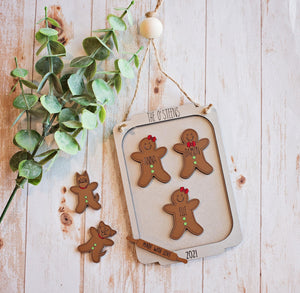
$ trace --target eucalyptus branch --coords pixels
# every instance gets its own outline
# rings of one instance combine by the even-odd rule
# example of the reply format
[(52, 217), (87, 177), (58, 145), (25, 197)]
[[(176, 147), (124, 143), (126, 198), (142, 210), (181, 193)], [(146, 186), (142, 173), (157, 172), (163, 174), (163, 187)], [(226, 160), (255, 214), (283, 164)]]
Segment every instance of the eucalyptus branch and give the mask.
[[(115, 57), (114, 50), (119, 51), (118, 35), (126, 30), (127, 26), (123, 19), (126, 14), (130, 24), (132, 19), (129, 10), (134, 3), (133, 1), (126, 7), (117, 10), (124, 10), (120, 16), (109, 14), (107, 18), (110, 27), (96, 31), (104, 34), (97, 36), (87, 37), (82, 44), (87, 56), (79, 56), (71, 61), (70, 66), (77, 69), (76, 73), (66, 73), (60, 77), (64, 64), (62, 59), (66, 54), (66, 49), (58, 40), (58, 32), (53, 28), (60, 27), (56, 20), (48, 16), (47, 7), (45, 7), (45, 16), (37, 24), (44, 22), (44, 26), (39, 29), (35, 36), (36, 39), (41, 45), (36, 54), (38, 55), (46, 48), (46, 54), (35, 63), (35, 71), (42, 76), (38, 86), (25, 78), (28, 74), (27, 70), (19, 67), (17, 59), (15, 58), (16, 68), (10, 73), (17, 81), (11, 91), (12, 93), (19, 84), (21, 94), (14, 99), (13, 106), (21, 111), (13, 124), (17, 123), (26, 111), (27, 127), (17, 132), (14, 138), (14, 143), (20, 150), (14, 154), (10, 160), (10, 166), (13, 172), (18, 171), (15, 186), (1, 215), (0, 224), (18, 189), (23, 187), (26, 182), (37, 186), (42, 179), (43, 167), (49, 162), (49, 169), (54, 162), (60, 151), (75, 155), (80, 149), (77, 137), (83, 131), (81, 141), (88, 130), (96, 128), (99, 120), (102, 124), (106, 117), (105, 105), (114, 101), (116, 94), (121, 90), (123, 78), (134, 78), (134, 72), (131, 65), (132, 60), (137, 68), (139, 62), (138, 53), (143, 49), (141, 48), (128, 60), (120, 58), (114, 60), (115, 69), (112, 77), (108, 82), (102, 78), (95, 77), (96, 73), (97, 63), (107, 59), (111, 53)], [(40, 154), (40, 150), (47, 135), (53, 135), (58, 148), (49, 149)], [(31, 128), (30, 115), (38, 117), (42, 123), (41, 133)], [(49, 86), (48, 95), (40, 94), (47, 82)], [(26, 93), (24, 86), (30, 89), (32, 93)]]

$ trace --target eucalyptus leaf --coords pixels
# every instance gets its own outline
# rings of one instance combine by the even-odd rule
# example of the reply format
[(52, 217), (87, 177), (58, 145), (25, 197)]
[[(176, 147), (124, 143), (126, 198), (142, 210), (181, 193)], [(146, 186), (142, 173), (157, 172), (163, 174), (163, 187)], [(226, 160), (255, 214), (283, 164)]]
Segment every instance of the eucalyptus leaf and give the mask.
[(73, 95), (81, 95), (85, 89), (84, 82), (81, 75), (76, 74), (72, 74), (69, 78), (67, 82), (70, 90)]
[(117, 38), (115, 33), (116, 32), (112, 31), (112, 35), (113, 41), (117, 51), (119, 51)]
[(37, 92), (40, 92), (44, 86), (46, 82), (48, 79), (52, 74), (53, 73), (49, 72), (45, 74), (40, 82), (38, 87)]
[(34, 104), (36, 105), (34, 106), (28, 111), (33, 117), (43, 119), (48, 115), (48, 113), (40, 103), (36, 103), (38, 104)]
[(121, 31), (125, 31), (127, 27), (126, 28), (126, 24), (120, 17), (110, 14), (107, 18), (109, 23), (114, 30)]
[(43, 34), (38, 31), (35, 36), (36, 40), (41, 44), (45, 43), (45, 41), (50, 40), (55, 40), (55, 42), (58, 38), (58, 35), (55, 35), (47, 37), (47, 36)]
[(67, 92), (69, 89), (68, 83), (67, 82), (69, 78), (72, 75), (70, 74), (64, 74), (60, 79), (61, 87), (62, 85), (63, 92)]
[(60, 25), (55, 19), (48, 17), (46, 18), (48, 22), (49, 22), (54, 26), (60, 28), (62, 27)]
[(56, 149), (53, 149), (49, 150), (39, 154), (39, 155), (34, 156), (37, 157), (43, 157), (48, 156), (48, 155), (53, 153), (56, 152), (56, 154), (58, 150)]
[(53, 74), (51, 74), (50, 77), (53, 83), (55, 89), (58, 93), (62, 94), (63, 92), (62, 86), (59, 79), (58, 79), (57, 75)]
[(98, 101), (103, 104), (103, 103), (108, 102), (113, 102), (114, 100), (115, 95), (113, 91), (110, 87), (104, 80), (100, 79), (97, 79), (92, 82), (92, 88), (95, 96)]
[(139, 66), (139, 59), (138, 55), (135, 54), (134, 57), (134, 63), (137, 69)]
[(91, 57), (87, 56), (79, 56), (81, 57), (77, 57), (72, 60), (70, 64), (71, 67), (78, 67), (83, 68), (87, 67), (93, 63), (94, 61), (95, 60)]
[(112, 53), (114, 54), (110, 47), (107, 46), (104, 41), (101, 40), (103, 39), (96, 37), (103, 47), (104, 47)]
[(42, 172), (42, 168), (38, 163), (33, 160), (24, 160), (22, 161), (21, 161), (18, 168), (19, 172), (19, 176), (29, 179), (34, 179), (38, 177), (41, 173)]
[(27, 150), (28, 151), (32, 152), (38, 144), (41, 139), (41, 136), (37, 131), (33, 130), (21, 130), (15, 135), (14, 139), (18, 146)]
[(119, 59), (118, 62), (118, 66), (122, 75), (127, 78), (134, 78), (134, 72), (131, 65), (130, 64), (127, 60), (123, 59)]
[(117, 92), (118, 93), (120, 92), (122, 85), (122, 79), (120, 75), (121, 74), (116, 74), (114, 78), (114, 85)]
[(40, 175), (37, 177), (33, 179), (28, 179), (28, 183), (29, 183), (36, 186), (37, 185), (40, 183), (42, 178), (43, 172), (41, 171)]
[(59, 42), (54, 40), (50, 40), (49, 43), (51, 51), (52, 54), (59, 55), (64, 55), (66, 54), (66, 50), (64, 46), (64, 45)]
[(63, 108), (59, 114), (58, 119), (59, 123), (60, 123), (68, 121), (78, 121), (79, 119), (79, 117), (77, 113), (72, 109), (68, 108)]
[(133, 24), (133, 20), (131, 12), (128, 10), (127, 11), (127, 17), (129, 25), (132, 26)]
[(27, 76), (28, 72), (26, 69), (18, 68), (14, 68), (16, 69), (12, 70), (10, 74), (12, 75), (10, 76), (17, 77), (23, 78)]
[(37, 57), (43, 50), (44, 49), (46, 48), (48, 43), (48, 38), (41, 46), (36, 53)]
[(111, 28), (107, 28), (105, 29), (101, 29), (93, 30), (93, 32), (109, 32), (114, 30)]
[(104, 106), (101, 105), (100, 108), (99, 115), (99, 119), (102, 124), (105, 120), (106, 116), (106, 111), (104, 107)]
[[(110, 55), (110, 51), (103, 46), (97, 37), (89, 37), (84, 39), (82, 44), (85, 51), (87, 55), (90, 55), (96, 52), (95, 56), (93, 57), (97, 60), (104, 60)], [(107, 44), (108, 47), (111, 47), (112, 45), (111, 41), (109, 39), (106, 44)]]
[(55, 74), (59, 74), (62, 70), (64, 66), (63, 61), (58, 57), (43, 57), (37, 61), (35, 65), (35, 68), (38, 73), (43, 76), (43, 75), (47, 74), (50, 70), (50, 58), (52, 59), (53, 69), (53, 73)]
[(56, 154), (57, 154), (57, 150), (54, 150), (56, 151), (50, 153), (37, 163), (41, 164), (39, 165), (44, 165), (52, 159), (53, 159)]
[(57, 131), (54, 135), (55, 140), (59, 148), (63, 151), (69, 154), (73, 155), (77, 154), (78, 150), (79, 150), (79, 146), (76, 140), (69, 134), (61, 131)]
[(39, 31), (40, 33), (48, 37), (53, 36), (58, 34), (58, 31), (54, 29), (50, 28), (41, 28)]
[(26, 111), (24, 109), (17, 117), (13, 123), (11, 127), (12, 128), (21, 118)]
[(35, 95), (31, 94), (26, 94), (22, 95), (22, 94), (15, 98), (13, 102), (13, 106), (16, 108), (25, 110), (29, 110), (37, 103), (38, 99), (39, 98)]
[(77, 121), (67, 121), (62, 123), (64, 124), (64, 125), (69, 128), (74, 129), (81, 128), (83, 127), (81, 122)]
[(95, 59), (85, 70), (84, 74), (87, 80), (89, 80), (93, 78), (95, 76), (97, 67)]
[(81, 117), (82, 127), (88, 129), (93, 129), (97, 127), (97, 116), (93, 113), (85, 109), (83, 109)]
[(40, 99), (41, 103), (46, 110), (51, 114), (58, 113), (61, 111), (62, 107), (62, 106), (54, 95), (43, 95)]
[(89, 106), (91, 104), (95, 104), (96, 102), (96, 100), (94, 98), (87, 95), (83, 95), (79, 96), (76, 96), (70, 99), (73, 101), (74, 101), (79, 104), (83, 106)]
[(17, 171), (19, 166), (19, 163), (24, 160), (30, 159), (31, 158), (31, 154), (25, 151), (20, 151), (16, 153), (11, 157), (11, 158), (9, 162), (10, 167), (13, 172)]
[(27, 87), (33, 89), (37, 89), (38, 87), (38, 86), (30, 81), (23, 79), (21, 79), (20, 82)]

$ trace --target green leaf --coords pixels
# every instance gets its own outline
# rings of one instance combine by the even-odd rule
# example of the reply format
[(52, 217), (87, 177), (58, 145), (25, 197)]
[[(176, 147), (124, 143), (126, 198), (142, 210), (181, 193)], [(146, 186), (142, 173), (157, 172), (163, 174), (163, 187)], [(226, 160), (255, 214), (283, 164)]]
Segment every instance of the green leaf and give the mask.
[(24, 94), (24, 96), (21, 94), (14, 99), (13, 104), (14, 107), (19, 109), (28, 110), (32, 108), (37, 102), (38, 101), (38, 97), (36, 95), (30, 94)]
[(112, 53), (114, 54), (112, 50), (110, 50), (112, 49), (108, 47), (101, 39), (101, 38), (96, 37), (103, 47), (104, 47)]
[(21, 79), (20, 78), (21, 83), (27, 87), (33, 89), (37, 89), (38, 87), (38, 86), (31, 82), (27, 80)]
[(127, 78), (134, 78), (134, 72), (130, 64), (127, 60), (123, 59), (119, 59), (118, 62), (118, 66), (122, 75)]
[(122, 85), (122, 79), (120, 75), (121, 74), (117, 74), (116, 76), (115, 74), (114, 81), (114, 85), (117, 92), (118, 93), (120, 92)]
[(36, 53), (37, 57), (43, 50), (44, 49), (46, 48), (48, 43), (48, 38), (41, 46)]
[(38, 73), (43, 76), (49, 72), (50, 70), (50, 58), (52, 59), (53, 67), (53, 71), (55, 74), (59, 74), (62, 70), (64, 66), (63, 61), (58, 57), (43, 57), (37, 61), (35, 65), (35, 68)]
[(42, 178), (43, 172), (41, 171), (40, 175), (37, 177), (33, 179), (28, 179), (28, 183), (29, 183), (36, 186), (37, 185), (40, 183)]
[(87, 136), (87, 132), (88, 130), (87, 129), (83, 129), (82, 132), (80, 143), (82, 147), (83, 146), (86, 140)]
[(47, 18), (43, 18), (39, 20), (36, 24), (39, 24), (45, 20)]
[(100, 71), (96, 73), (100, 74), (113, 75), (114, 75), (120, 72), (118, 71)]
[(44, 35), (49, 37), (52, 36), (53, 36), (58, 34), (58, 31), (54, 29), (48, 28), (41, 28), (39, 31), (40, 33)]
[(24, 151), (20, 151), (16, 153), (11, 157), (11, 158), (9, 162), (10, 167), (13, 172), (17, 171), (19, 166), (19, 163), (24, 160), (30, 159), (31, 157), (31, 156), (28, 152)]
[(48, 79), (52, 74), (53, 73), (49, 72), (45, 74), (40, 82), (39, 86), (38, 87), (37, 92), (40, 92), (44, 86), (46, 82)]
[(70, 90), (73, 95), (81, 95), (85, 89), (84, 82), (81, 75), (76, 74), (72, 74), (69, 78), (67, 82)]
[(53, 158), (54, 158), (54, 155), (55, 157), (58, 151), (56, 150), (54, 150), (54, 151), (50, 153), (44, 158), (38, 162), (39, 164), (43, 166), (44, 165), (48, 162)]
[(107, 18), (108, 20), (108, 21), (113, 29), (119, 31), (125, 31), (127, 27), (126, 28), (126, 24), (120, 17), (110, 14), (110, 16), (109, 14)]
[(29, 110), (29, 113), (33, 116), (40, 119), (44, 119), (48, 114), (48, 113), (40, 103), (37, 103), (33, 108)]
[(40, 99), (41, 103), (46, 110), (51, 114), (58, 113), (61, 111), (62, 107), (62, 106), (54, 95), (43, 95)]
[(61, 28), (61, 27), (58, 22), (54, 19), (52, 18), (48, 17), (46, 18), (48, 21), (49, 22), (54, 26), (56, 27)]
[(24, 78), (28, 73), (29, 72), (25, 69), (19, 68), (15, 68), (17, 69), (12, 70), (10, 74), (12, 75), (10, 76)]
[(18, 170), (19, 170), (19, 176), (24, 177), (28, 179), (34, 179), (38, 177), (41, 173), (42, 171), (42, 167), (36, 162), (32, 160), (24, 160), (20, 162)]
[(83, 68), (87, 67), (93, 63), (94, 61), (94, 59), (88, 56), (79, 56), (81, 57), (77, 57), (72, 60), (70, 64), (71, 67), (78, 67)]
[(41, 44), (45, 43), (45, 41), (50, 40), (55, 40), (55, 42), (58, 38), (58, 35), (55, 35), (48, 37), (38, 31), (35, 36), (36, 40)]
[(114, 31), (112, 31), (112, 35), (113, 41), (117, 51), (119, 51), (118, 47), (118, 43), (116, 35)]
[(52, 73), (50, 77), (53, 83), (55, 89), (58, 93), (62, 94), (63, 92), (62, 86), (58, 77), (56, 76), (58, 75), (53, 74)]
[(14, 139), (18, 146), (19, 146), (27, 150), (28, 151), (32, 152), (35, 148), (41, 139), (41, 137), (39, 133), (37, 131), (33, 130), (21, 130), (15, 135)]
[(108, 102), (113, 102), (114, 100), (115, 95), (113, 91), (110, 87), (104, 80), (100, 79), (97, 79), (92, 82), (92, 88), (95, 96), (98, 101), (103, 104), (103, 103)]
[(73, 155), (77, 154), (78, 150), (79, 150), (79, 146), (77, 142), (72, 136), (67, 133), (61, 131), (57, 131), (54, 135), (55, 140), (59, 148), (63, 151), (69, 154)]
[(11, 127), (12, 128), (20, 119), (26, 111), (24, 109), (17, 117), (13, 123)]
[(61, 87), (62, 85), (63, 92), (67, 92), (69, 89), (68, 84), (67, 82), (69, 78), (71, 75), (72, 74), (64, 74), (60, 79)]
[(79, 96), (76, 96), (70, 99), (73, 101), (74, 101), (79, 104), (83, 106), (88, 106), (92, 104), (95, 104), (96, 102), (96, 100), (94, 98), (87, 95), (83, 95)]
[(81, 117), (82, 127), (88, 129), (93, 129), (97, 127), (97, 116), (93, 113), (85, 109), (83, 109)]
[(137, 69), (139, 66), (139, 58), (135, 53), (134, 58), (134, 63)]
[(102, 124), (105, 120), (106, 116), (106, 111), (105, 109), (101, 104), (99, 114), (99, 119)]
[(133, 24), (133, 20), (131, 12), (128, 10), (127, 11), (127, 17), (129, 25), (132, 26)]
[(114, 8), (114, 10), (119, 11), (124, 11), (128, 9), (125, 7), (120, 7), (118, 8)]
[[(85, 51), (87, 55), (92, 55), (95, 51), (96, 53), (94, 57), (96, 60), (104, 60), (110, 55), (110, 51), (103, 46), (97, 37), (89, 37), (84, 39), (82, 44)], [(107, 41), (107, 45), (108, 47), (112, 46), (112, 44), (110, 40)]]
[[(14, 92), (16, 88), (19, 83), (19, 81), (17, 81), (11, 89), (9, 93), (10, 94)], [(21, 79), (20, 78), (20, 80), (21, 80)]]
[(96, 73), (97, 65), (96, 66), (96, 61), (94, 60), (85, 70), (84, 74), (87, 80), (89, 80), (93, 78)]
[(77, 121), (67, 121), (62, 123), (64, 124), (64, 125), (69, 128), (74, 129), (81, 128), (83, 127), (81, 122)]
[(52, 54), (59, 55), (64, 55), (66, 54), (66, 50), (64, 46), (64, 45), (59, 42), (54, 40), (50, 40), (49, 43), (51, 51)]
[(58, 150), (56, 149), (53, 149), (49, 150), (39, 154), (39, 155), (34, 156), (37, 157), (43, 157), (48, 156), (48, 155), (53, 153), (56, 152), (56, 154)]
[(114, 30), (111, 28), (107, 28), (105, 29), (99, 29), (92, 31), (95, 32), (109, 32)]
[(59, 123), (65, 122), (68, 121), (78, 121), (79, 119), (79, 117), (76, 112), (72, 109), (68, 108), (63, 108), (59, 114), (58, 119)]

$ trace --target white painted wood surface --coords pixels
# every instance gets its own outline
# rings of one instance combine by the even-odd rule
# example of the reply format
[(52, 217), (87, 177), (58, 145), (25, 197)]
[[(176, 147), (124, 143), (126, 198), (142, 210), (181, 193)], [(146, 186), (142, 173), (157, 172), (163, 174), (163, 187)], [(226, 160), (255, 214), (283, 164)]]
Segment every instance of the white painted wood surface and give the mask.
[[(244, 238), (240, 245), (220, 255), (189, 263), (162, 267), (158, 265), (145, 266), (137, 262), (133, 247), (125, 239), (131, 232), (112, 135), (112, 127), (121, 120), (130, 102), (135, 86), (134, 81), (128, 81), (115, 104), (107, 109), (108, 117), (105, 125), (89, 133), (86, 145), (76, 157), (62, 156), (46, 175), (40, 186), (18, 192), (0, 228), (0, 292), (204, 292), (300, 292), (300, 138), (299, 130), (300, 116), (300, 25), (299, 0), (282, 1), (278, 0), (242, 1), (200, 0), (172, 1), (166, 0), (158, 14), (164, 25), (164, 34), (157, 42), (164, 68), (200, 103), (213, 103), (218, 111), (228, 161)], [(102, 1), (60, 1), (4, 0), (0, 2), (1, 117), (0, 122), (1, 174), (0, 211), (4, 206), (14, 184), (14, 177), (7, 163), (15, 149), (11, 141), (18, 128), (8, 129), (18, 113), (11, 106), (14, 95), (7, 96), (13, 82), (9, 74), (13, 67), (13, 57), (17, 56), (21, 65), (31, 72), (34, 60), (34, 24), (43, 14), (43, 6), (48, 5), (54, 16), (63, 22), (68, 59), (82, 54), (81, 41), (93, 30), (104, 26), (107, 13), (113, 12), (113, 7), (126, 6), (127, 0)], [(101, 196), (101, 219), (111, 224), (118, 232), (114, 239), (115, 244), (99, 264), (92, 263), (88, 255), (81, 256), (75, 248), (88, 237), (88, 228), (99, 223), (99, 213), (90, 212), (80, 215), (73, 212), (76, 204), (75, 196), (67, 190), (74, 182), (73, 174), (88, 169), (91, 179), (99, 183), (98, 191)], [(143, 69), (138, 97), (130, 114), (154, 109), (159, 106), (177, 105), (186, 102), (175, 86), (160, 75), (152, 51)], [(137, 1), (132, 10), (136, 23), (125, 35), (122, 42), (124, 51), (133, 51), (147, 42), (137, 35), (137, 23), (143, 19), (143, 14), (155, 6), (155, 1)], [(69, 226), (64, 224), (64, 216), (73, 223)]]

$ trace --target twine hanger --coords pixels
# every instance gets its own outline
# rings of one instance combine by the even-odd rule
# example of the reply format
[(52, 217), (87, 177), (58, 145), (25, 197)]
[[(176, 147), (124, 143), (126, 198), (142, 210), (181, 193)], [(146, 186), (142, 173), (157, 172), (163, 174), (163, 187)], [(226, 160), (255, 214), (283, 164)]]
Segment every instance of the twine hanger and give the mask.
[[(137, 79), (136, 86), (133, 97), (129, 106), (126, 112), (122, 121), (125, 122), (120, 125), (118, 129), (122, 132), (124, 127), (126, 126), (125, 120), (126, 121), (130, 112), (132, 106), (136, 98), (139, 86), (141, 73), (143, 67), (145, 63), (146, 58), (149, 52), (150, 46), (151, 45), (152, 45), (155, 53), (155, 56), (158, 67), (161, 73), (162, 74), (167, 78), (172, 81), (187, 99), (197, 107), (201, 106), (193, 100), (181, 86), (178, 82), (163, 70), (162, 65), (160, 61), (158, 50), (155, 44), (154, 39), (154, 38), (147, 36), (148, 40), (144, 56), (143, 58), (137, 74)], [(158, 0), (155, 9), (152, 11), (150, 11), (145, 14), (146, 18), (152, 18), (156, 15), (158, 10), (162, 4), (164, 0)], [(208, 114), (212, 106), (212, 104), (207, 105), (204, 109), (203, 107), (202, 114)], [(159, 23), (159, 20), (155, 18), (156, 22), (158, 21)]]

